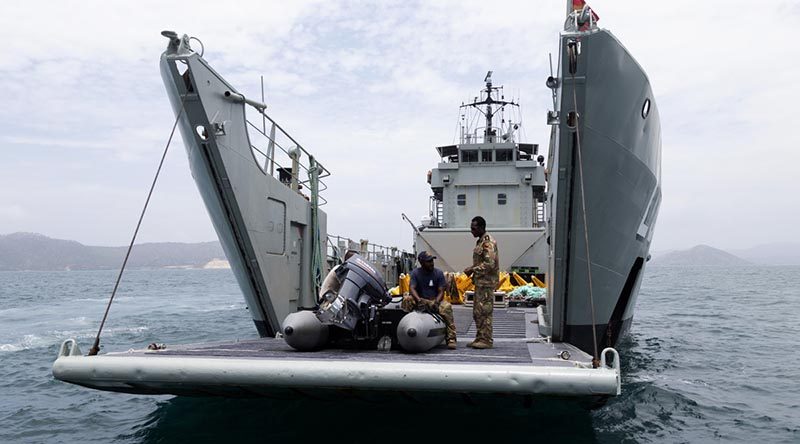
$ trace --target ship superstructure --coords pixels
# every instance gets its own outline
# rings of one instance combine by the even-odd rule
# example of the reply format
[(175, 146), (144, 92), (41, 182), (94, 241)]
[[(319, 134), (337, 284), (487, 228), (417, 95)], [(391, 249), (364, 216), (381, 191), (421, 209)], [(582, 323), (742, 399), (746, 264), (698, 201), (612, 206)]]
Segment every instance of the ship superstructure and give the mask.
[(442, 161), (430, 172), (429, 181), (432, 192), (429, 217), (425, 218), (416, 231), (415, 249), (432, 251), (438, 258), (437, 265), (448, 271), (459, 271), (471, 264), (472, 237), (469, 230), (471, 218), (480, 215), (487, 219), (487, 228), (497, 240), (500, 253), (500, 269), (542, 275), (547, 268), (547, 249), (544, 241), (545, 223), (545, 190), (544, 157), (540, 154), (538, 145), (519, 141), (521, 121), (505, 117), (515, 115), (514, 110), (520, 105), (512, 100), (505, 100), (502, 86), (494, 86), (490, 70), (484, 79), (485, 87), (473, 101), (461, 105), (462, 111), (459, 144), (435, 147)]

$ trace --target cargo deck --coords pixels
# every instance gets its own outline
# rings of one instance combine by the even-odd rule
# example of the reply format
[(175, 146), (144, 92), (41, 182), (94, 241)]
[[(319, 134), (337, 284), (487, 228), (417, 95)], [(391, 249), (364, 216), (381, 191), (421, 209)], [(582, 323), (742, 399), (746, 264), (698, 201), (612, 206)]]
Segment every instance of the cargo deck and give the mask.
[[(547, 342), (539, 333), (537, 308), (494, 308), (494, 349), (475, 350), (465, 346), (474, 336), (471, 307), (455, 306), (454, 310), (459, 338), (458, 350), (449, 350), (443, 344), (426, 353), (412, 354), (396, 351), (329, 349), (313, 352), (297, 352), (280, 339), (268, 338), (188, 345), (168, 345), (162, 350), (132, 350), (95, 356), (82, 356), (74, 340), (66, 340), (53, 367), (53, 376), (63, 381), (102, 390), (143, 394), (270, 396), (287, 392), (304, 394), (311, 389), (402, 392), (405, 397), (416, 392), (467, 394), (473, 393), (557, 396), (615, 396), (620, 390), (619, 359), (613, 350), (603, 353), (601, 368), (591, 368), (591, 357), (570, 344)], [(605, 364), (605, 354), (614, 353), (614, 366)]]

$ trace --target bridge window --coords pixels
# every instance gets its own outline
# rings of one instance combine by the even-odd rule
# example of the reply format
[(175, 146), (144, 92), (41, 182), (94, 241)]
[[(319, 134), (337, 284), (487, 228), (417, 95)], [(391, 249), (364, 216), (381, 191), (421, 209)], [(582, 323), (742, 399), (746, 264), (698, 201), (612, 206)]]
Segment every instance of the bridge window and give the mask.
[(496, 161), (500, 162), (505, 161), (512, 161), (513, 159), (513, 154), (512, 150), (508, 149), (504, 149), (500, 150), (496, 150)]
[(478, 151), (476, 150), (463, 150), (465, 151), (461, 151), (461, 162), (469, 163), (470, 162), (478, 162)]
[(492, 151), (490, 150), (485, 150), (481, 151), (481, 162), (492, 162)]
[(457, 197), (457, 205), (461, 206), (465, 206), (466, 204), (466, 194), (458, 194)]

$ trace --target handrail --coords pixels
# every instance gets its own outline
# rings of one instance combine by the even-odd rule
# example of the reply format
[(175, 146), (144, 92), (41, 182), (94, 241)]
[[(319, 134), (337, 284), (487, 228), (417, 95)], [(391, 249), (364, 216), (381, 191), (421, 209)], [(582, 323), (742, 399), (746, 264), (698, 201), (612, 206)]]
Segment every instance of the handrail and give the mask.
[[(485, 134), (486, 126), (479, 126), (477, 127), (470, 128), (470, 131), (464, 133), (461, 138), (461, 144), (478, 144), (487, 143), (487, 138)], [(495, 143), (499, 143), (506, 142), (502, 140), (504, 128), (492, 125), (489, 129), (498, 131), (493, 137)]]
[[(250, 147), (257, 152), (274, 163), (276, 165), (281, 168), (285, 169), (282, 164), (281, 164), (276, 161), (267, 154), (262, 151), (256, 146), (251, 144)], [(312, 179), (300, 180), (300, 177), (289, 172), (290, 176), (297, 179), (299, 184), (310, 184)], [(319, 185), (323, 187), (318, 190), (320, 193), (328, 189), (328, 187), (323, 181), (318, 181)], [(323, 202), (318, 205), (322, 206), (328, 203), (327, 199), (319, 195), (319, 199)], [(331, 174), (328, 174), (323, 177), (327, 177)]]
[[(290, 168), (286, 167), (277, 160), (274, 155), (266, 153), (255, 145), (251, 143), (251, 149), (257, 152), (273, 165), (276, 165), (298, 183), (310, 188), (312, 173), (311, 167), (299, 162), (298, 167), (306, 172), (306, 179), (302, 178), (299, 172), (293, 173)], [(328, 185), (320, 179), (331, 176), (331, 174), (323, 165), (315, 160), (315, 173), (317, 177), (319, 205), (321, 206), (328, 203), (327, 199), (321, 196), (321, 192), (328, 190)], [(266, 133), (249, 119), (245, 119), (246, 123), (258, 133), (268, 140), (272, 146), (276, 146), (287, 156), (292, 157), (292, 152), (276, 140), (277, 137), (272, 137)], [(278, 125), (265, 113), (261, 113), (265, 118), (269, 119), (282, 134), (294, 142), (297, 142)], [(301, 146), (297, 145), (297, 149), (306, 154), (306, 156), (299, 156), (301, 159), (305, 157), (307, 163), (316, 158)], [(271, 174), (264, 170), (266, 174), (275, 175)]]
[[(229, 100), (249, 105), (253, 108), (265, 119), (269, 120), (272, 124), (272, 130), (270, 134), (245, 117), (245, 122), (259, 134), (268, 140), (272, 154), (265, 152), (253, 143), (250, 144), (250, 148), (269, 161), (271, 166), (277, 165), (281, 171), (299, 184), (305, 185), (313, 195), (309, 197), (314, 208), (324, 205), (328, 202), (320, 193), (328, 189), (328, 185), (321, 180), (331, 175), (330, 171), (317, 161), (315, 157), (298, 142), (265, 112), (266, 104), (248, 99), (242, 94), (228, 91), (225, 95)], [(365, 254), (368, 260), (375, 262), (402, 258), (412, 255), (403, 249), (367, 242), (356, 242), (349, 238), (336, 235), (327, 235), (328, 243), (327, 248), (334, 253), (338, 250), (340, 241), (347, 241), (348, 249), (352, 243), (358, 245), (357, 249)], [(305, 156), (300, 155), (299, 158), (305, 158), (308, 166), (297, 161), (297, 172), (285, 167), (275, 159), (274, 146), (290, 158), (298, 155), (292, 152), (296, 149)], [(279, 142), (274, 134), (275, 128), (296, 146), (288, 148)], [(307, 174), (305, 179), (300, 176), (300, 168)], [(333, 258), (339, 255), (327, 254), (328, 258)], [(270, 173), (263, 169), (265, 173), (274, 177), (274, 173)]]
[[(366, 253), (370, 256), (376, 257), (383, 256), (394, 259), (395, 258), (399, 258), (410, 254), (404, 249), (400, 249), (396, 247), (389, 247), (378, 244), (367, 242), (366, 246), (367, 248)], [(355, 244), (359, 246), (353, 249), (361, 251), (361, 242), (358, 242), (346, 237), (330, 234), (328, 236), (329, 247), (333, 250), (338, 250), (340, 241), (347, 241), (347, 248), (350, 249), (350, 244)], [(329, 257), (338, 257), (340, 256), (335, 256), (328, 254)], [(337, 241), (334, 243), (333, 238)], [(370, 246), (372, 249), (370, 252)], [(379, 258), (384, 259), (384, 257)]]
[[(307, 157), (312, 156), (312, 154), (302, 147), (302, 145), (298, 142), (265, 112), (263, 108), (256, 108), (261, 115), (267, 119), (279, 130), (295, 144)], [(321, 163), (317, 163), (317, 166), (324, 172), (329, 172)], [(267, 137), (264, 133), (258, 130)]]
[[(260, 129), (252, 122), (250, 120), (246, 120), (247, 124), (254, 128), (257, 132), (265, 137), (272, 142), (286, 154), (291, 157), (291, 153), (280, 144)], [(321, 163), (317, 162), (317, 167), (321, 169), (320, 178), (326, 177), (330, 176), (330, 173)], [(296, 147), (305, 153), (307, 158), (313, 157), (313, 155), (299, 145)], [(294, 142), (294, 139), (283, 130), (276, 124), (276, 127), (281, 130), (282, 133), (289, 138)], [(306, 166), (301, 164), (300, 167), (304, 169), (308, 174), (311, 171)], [(260, 151), (259, 152), (266, 156), (267, 155)]]

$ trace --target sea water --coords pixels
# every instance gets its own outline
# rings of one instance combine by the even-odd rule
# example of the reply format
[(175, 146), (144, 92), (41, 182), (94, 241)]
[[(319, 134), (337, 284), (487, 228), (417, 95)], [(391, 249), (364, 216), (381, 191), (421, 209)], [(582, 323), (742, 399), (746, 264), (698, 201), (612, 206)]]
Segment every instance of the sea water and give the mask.
[[(91, 390), (54, 380), (50, 370), (62, 340), (76, 337), (84, 353), (91, 346), (117, 271), (0, 272), (0, 442), (293, 442), (307, 439), (355, 442), (441, 442), (457, 440), (504, 442), (800, 442), (800, 354), (797, 349), (800, 326), (800, 266), (735, 268), (647, 268), (631, 333), (618, 344), (623, 370), (623, 393), (594, 411), (555, 401), (536, 401), (532, 409), (498, 410), (486, 405), (440, 405), (409, 402), (373, 404), (345, 391), (337, 402), (303, 399), (234, 399), (128, 395)], [(102, 337), (103, 351), (122, 351), (156, 342), (170, 344), (257, 337), (256, 332), (231, 270), (171, 270), (126, 270)]]

